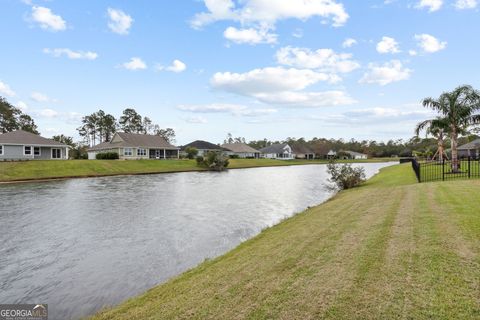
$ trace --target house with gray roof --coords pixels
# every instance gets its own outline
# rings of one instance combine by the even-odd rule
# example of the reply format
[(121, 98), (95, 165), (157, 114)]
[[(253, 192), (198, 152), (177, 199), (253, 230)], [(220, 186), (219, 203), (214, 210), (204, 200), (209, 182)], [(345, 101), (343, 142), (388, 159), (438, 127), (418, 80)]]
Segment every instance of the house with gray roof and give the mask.
[(480, 139), (477, 139), (472, 141), (457, 148), (458, 152), (458, 156), (462, 158), (470, 157), (479, 158), (480, 156)]
[(11, 160), (63, 160), (68, 159), (68, 150), (69, 146), (51, 139), (48, 139), (32, 133), (21, 130), (0, 134), (0, 161)]
[(201, 140), (197, 140), (192, 142), (181, 147), (181, 153), (185, 153), (185, 149), (190, 148), (194, 148), (198, 150), (198, 156), (203, 156), (210, 151), (215, 151), (226, 152), (230, 150), (228, 150), (212, 143), (205, 141)]
[(163, 137), (157, 135), (139, 134), (118, 132), (112, 137), (111, 141), (98, 144), (88, 149), (88, 159), (96, 159), (96, 154), (100, 153), (113, 152), (118, 153), (120, 159), (132, 160), (143, 159), (178, 159), (179, 157), (180, 148), (174, 146), (167, 142)]
[(230, 156), (237, 156), (240, 158), (259, 158), (260, 156), (260, 151), (253, 148), (244, 143), (228, 143), (226, 144), (222, 144), (221, 147), (227, 149), (226, 154)]
[(295, 154), (293, 152), (292, 154), (292, 149), (288, 144), (284, 143), (282, 144), (273, 144), (264, 148), (260, 149), (262, 159), (263, 158), (274, 159), (287, 160), (291, 160), (295, 158)]
[(294, 154), (296, 159), (304, 159), (311, 160), (315, 159), (315, 153), (308, 146), (301, 144), (296, 143), (291, 145), (292, 153)]

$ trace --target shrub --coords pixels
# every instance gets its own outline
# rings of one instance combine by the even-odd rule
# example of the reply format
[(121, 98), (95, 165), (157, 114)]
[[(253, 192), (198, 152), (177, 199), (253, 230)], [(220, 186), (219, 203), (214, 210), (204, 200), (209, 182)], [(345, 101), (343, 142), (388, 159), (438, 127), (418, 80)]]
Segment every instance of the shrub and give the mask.
[(347, 164), (339, 165), (334, 161), (330, 161), (327, 167), (327, 172), (331, 175), (329, 181), (333, 183), (335, 187), (333, 188), (342, 190), (345, 189), (349, 189), (357, 186), (364, 182), (366, 178), (365, 171), (363, 167), (353, 168), (351, 164)]
[(204, 164), (204, 160), (203, 156), (197, 156), (196, 158), (196, 162), (198, 166), (202, 165)]
[(114, 160), (119, 159), (119, 154), (116, 152), (104, 152), (102, 153), (97, 153), (96, 155), (96, 159), (99, 160)]
[(229, 155), (229, 158), (232, 159), (239, 159), (239, 155), (233, 154), (234, 155)]
[(228, 156), (227, 158), (224, 153), (220, 152), (217, 152), (211, 151), (207, 153), (205, 158), (201, 157), (197, 157), (197, 165), (206, 167), (207, 168), (212, 171), (225, 171), (229, 164)]
[(193, 147), (187, 147), (185, 150), (188, 159), (195, 159), (195, 158), (198, 154), (198, 149)]

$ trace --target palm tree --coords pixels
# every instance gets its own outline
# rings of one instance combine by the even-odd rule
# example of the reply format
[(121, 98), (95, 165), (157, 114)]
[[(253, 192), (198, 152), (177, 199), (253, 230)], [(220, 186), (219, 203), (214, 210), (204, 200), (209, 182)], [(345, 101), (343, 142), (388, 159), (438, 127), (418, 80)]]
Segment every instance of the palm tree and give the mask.
[(420, 136), (419, 135), (421, 131), (425, 130), (427, 135), (433, 136), (437, 141), (437, 145), (438, 147), (436, 152), (432, 158), (433, 160), (438, 155), (439, 162), (443, 162), (444, 156), (448, 158), (445, 152), (444, 145), (445, 139), (449, 133), (449, 129), (448, 120), (444, 118), (437, 117), (436, 119), (426, 120), (416, 125), (415, 132), (416, 136)]
[(452, 172), (458, 172), (458, 156), (457, 147), (459, 134), (465, 133), (470, 126), (476, 124), (480, 123), (480, 115), (475, 113), (480, 109), (480, 92), (467, 85), (456, 87), (455, 91), (442, 93), (438, 99), (429, 98), (425, 98), (422, 103), (424, 107), (430, 108), (440, 113), (447, 123), (449, 128), (449, 132), (451, 140), (452, 160)]

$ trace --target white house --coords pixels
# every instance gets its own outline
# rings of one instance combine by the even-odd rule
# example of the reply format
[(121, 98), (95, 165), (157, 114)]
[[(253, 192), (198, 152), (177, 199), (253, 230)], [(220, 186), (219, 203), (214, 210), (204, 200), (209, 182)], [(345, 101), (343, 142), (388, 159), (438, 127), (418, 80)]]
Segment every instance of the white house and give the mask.
[(349, 154), (351, 159), (357, 160), (361, 160), (368, 159), (368, 155), (365, 154), (352, 151), (343, 151), (344, 153)]
[(287, 144), (274, 144), (267, 147), (263, 148), (259, 150), (261, 153), (261, 157), (271, 159), (273, 159), (290, 160), (295, 158), (295, 154), (292, 152), (292, 148)]

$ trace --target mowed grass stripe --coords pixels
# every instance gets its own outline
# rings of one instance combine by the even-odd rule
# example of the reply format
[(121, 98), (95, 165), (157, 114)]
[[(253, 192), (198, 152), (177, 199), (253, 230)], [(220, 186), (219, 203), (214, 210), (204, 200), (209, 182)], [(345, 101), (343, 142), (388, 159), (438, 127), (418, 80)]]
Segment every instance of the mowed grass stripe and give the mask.
[[(136, 298), (131, 299), (117, 307), (95, 315), (93, 319), (321, 319), (326, 318), (371, 319), (479, 319), (480, 293), (478, 289), (480, 269), (476, 267), (478, 262), (479, 216), (480, 206), (475, 196), (480, 190), (480, 182), (472, 181), (417, 184), (411, 166), (407, 164), (386, 168), (362, 187), (340, 193), (331, 200), (270, 228), (223, 256), (205, 263)], [(463, 243), (471, 252), (465, 256), (461, 254)]]

